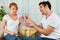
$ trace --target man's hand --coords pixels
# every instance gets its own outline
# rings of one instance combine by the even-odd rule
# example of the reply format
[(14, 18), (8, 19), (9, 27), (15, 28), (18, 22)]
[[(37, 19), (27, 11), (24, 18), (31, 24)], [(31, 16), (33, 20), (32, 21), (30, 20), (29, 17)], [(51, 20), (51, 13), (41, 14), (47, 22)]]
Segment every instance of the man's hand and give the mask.
[(29, 23), (29, 26), (34, 26), (35, 25), (31, 18), (27, 17), (29, 18), (25, 20), (27, 21), (25, 22)]

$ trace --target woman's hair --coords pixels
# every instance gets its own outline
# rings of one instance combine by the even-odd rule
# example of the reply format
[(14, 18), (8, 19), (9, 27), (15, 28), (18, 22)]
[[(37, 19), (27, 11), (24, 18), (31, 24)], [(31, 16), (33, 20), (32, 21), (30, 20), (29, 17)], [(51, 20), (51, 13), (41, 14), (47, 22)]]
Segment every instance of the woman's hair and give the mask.
[(9, 4), (9, 8), (11, 8), (11, 6), (15, 6), (17, 11), (18, 9), (18, 7), (16, 3), (13, 2)]

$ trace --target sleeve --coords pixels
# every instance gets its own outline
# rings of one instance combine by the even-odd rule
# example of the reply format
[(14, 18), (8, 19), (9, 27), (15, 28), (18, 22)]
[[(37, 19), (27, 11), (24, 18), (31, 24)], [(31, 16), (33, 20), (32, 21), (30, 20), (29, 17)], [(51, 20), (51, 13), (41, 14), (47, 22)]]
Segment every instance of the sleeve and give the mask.
[(51, 27), (57, 28), (58, 27), (58, 23), (54, 20), (48, 20), (48, 25), (53, 26)]
[(7, 21), (8, 19), (6, 14), (3, 18), (3, 20)]

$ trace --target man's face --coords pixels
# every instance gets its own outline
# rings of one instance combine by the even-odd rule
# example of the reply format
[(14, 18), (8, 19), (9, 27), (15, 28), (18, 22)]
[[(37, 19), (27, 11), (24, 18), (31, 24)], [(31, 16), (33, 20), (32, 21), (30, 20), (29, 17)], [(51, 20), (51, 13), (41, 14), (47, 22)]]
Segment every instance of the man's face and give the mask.
[(46, 6), (43, 6), (41, 3), (40, 8), (40, 12), (43, 14), (41, 15), (45, 15), (47, 10)]

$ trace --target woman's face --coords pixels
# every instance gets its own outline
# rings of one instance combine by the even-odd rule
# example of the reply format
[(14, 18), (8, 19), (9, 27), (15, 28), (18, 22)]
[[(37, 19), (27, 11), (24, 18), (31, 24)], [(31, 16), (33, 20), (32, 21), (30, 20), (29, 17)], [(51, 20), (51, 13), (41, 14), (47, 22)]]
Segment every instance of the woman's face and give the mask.
[(17, 13), (17, 9), (13, 4), (10, 9), (10, 13), (15, 14)]

